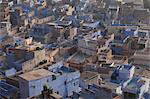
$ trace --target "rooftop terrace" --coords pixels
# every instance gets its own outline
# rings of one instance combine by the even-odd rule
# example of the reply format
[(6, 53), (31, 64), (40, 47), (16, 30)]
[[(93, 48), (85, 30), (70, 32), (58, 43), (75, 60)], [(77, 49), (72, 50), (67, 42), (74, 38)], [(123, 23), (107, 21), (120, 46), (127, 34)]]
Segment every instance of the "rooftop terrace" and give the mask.
[(48, 76), (55, 75), (55, 74), (47, 70), (43, 69), (38, 69), (40, 70), (34, 70), (20, 75), (18, 76), (28, 81), (39, 79), (43, 78)]
[(134, 76), (130, 82), (129, 82), (125, 88), (130, 90), (134, 90), (134, 91), (138, 92), (143, 85), (145, 85), (145, 84), (147, 80), (146, 78), (138, 77), (140, 76), (135, 76), (135, 78)]

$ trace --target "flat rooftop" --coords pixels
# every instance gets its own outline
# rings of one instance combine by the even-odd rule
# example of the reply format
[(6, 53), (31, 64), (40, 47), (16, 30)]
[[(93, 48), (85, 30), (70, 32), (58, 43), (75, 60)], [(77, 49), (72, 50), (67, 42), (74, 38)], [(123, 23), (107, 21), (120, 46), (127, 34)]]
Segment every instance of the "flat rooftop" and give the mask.
[(119, 86), (120, 88), (120, 85), (115, 83), (109, 82), (105, 82), (104, 84), (100, 85), (102, 88), (110, 89), (111, 90), (116, 90)]
[(86, 55), (80, 52), (76, 52), (76, 53), (67, 59), (70, 61), (76, 63), (83, 63), (87, 57)]
[(29, 81), (43, 78), (48, 76), (55, 75), (55, 74), (47, 70), (43, 69), (37, 69), (39, 70), (34, 70), (23, 74), (19, 75), (19, 77), (24, 79), (25, 80)]
[(97, 73), (88, 71), (84, 71), (86, 72), (81, 73), (81, 79), (85, 80), (89, 80), (94, 78), (98, 76)]
[(139, 76), (132, 78), (132, 79), (127, 85), (125, 88), (126, 89), (137, 91), (142, 87), (140, 86), (143, 86), (146, 82), (147, 79), (146, 78), (138, 77)]
[(141, 70), (138, 74), (140, 76), (150, 79), (150, 69), (143, 69), (145, 70)]

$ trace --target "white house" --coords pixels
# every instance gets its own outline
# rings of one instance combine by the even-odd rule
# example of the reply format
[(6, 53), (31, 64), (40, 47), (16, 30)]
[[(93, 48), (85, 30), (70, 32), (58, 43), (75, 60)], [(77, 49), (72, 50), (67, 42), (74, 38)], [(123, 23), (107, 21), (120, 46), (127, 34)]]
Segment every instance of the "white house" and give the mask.
[(112, 73), (111, 80), (114, 82), (121, 83), (123, 80), (123, 82), (128, 80), (132, 78), (134, 75), (134, 71), (135, 67), (130, 65), (120, 65), (122, 66), (118, 66), (116, 70)]
[(122, 99), (131, 99), (129, 98), (136, 99), (142, 99), (142, 98), (144, 94), (144, 93), (148, 92), (149, 88), (150, 80), (146, 78), (140, 77), (133, 77), (131, 81), (124, 87), (122, 89), (123, 92)]
[(40, 95), (43, 89), (43, 86), (46, 85), (51, 88), (52, 88), (54, 92), (58, 92), (57, 93), (65, 98), (65, 97), (70, 96), (74, 93), (72, 92), (79, 92), (80, 90), (79, 85), (79, 81), (80, 73), (77, 71), (76, 71), (73, 69), (63, 66), (56, 68), (55, 72), (50, 71), (43, 69), (35, 70), (19, 75), (19, 86), (20, 90), (21, 98), (34, 97), (32, 96)]
[(119, 70), (119, 78), (122, 79), (126, 80), (132, 78), (134, 74), (134, 71), (135, 67), (133, 66), (128, 65), (124, 65), (120, 67)]

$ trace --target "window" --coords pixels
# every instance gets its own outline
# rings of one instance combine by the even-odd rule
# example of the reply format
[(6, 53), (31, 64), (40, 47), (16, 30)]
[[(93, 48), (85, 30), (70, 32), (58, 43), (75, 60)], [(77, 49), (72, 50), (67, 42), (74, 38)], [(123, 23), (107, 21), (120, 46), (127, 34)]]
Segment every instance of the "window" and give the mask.
[(55, 92), (58, 94), (59, 94), (59, 91)]
[(66, 86), (67, 82), (67, 81), (65, 81), (64, 83)]
[(49, 79), (47, 79), (47, 82), (49, 82)]
[(33, 88), (37, 87), (35, 85), (31, 85), (32, 89)]
[(54, 75), (52, 75), (52, 80), (56, 80), (56, 76)]

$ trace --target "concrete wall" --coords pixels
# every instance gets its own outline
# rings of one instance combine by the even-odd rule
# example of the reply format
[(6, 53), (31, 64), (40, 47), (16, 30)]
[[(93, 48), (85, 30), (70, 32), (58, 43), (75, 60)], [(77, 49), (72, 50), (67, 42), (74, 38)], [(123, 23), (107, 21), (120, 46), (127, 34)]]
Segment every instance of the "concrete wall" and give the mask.
[(144, 0), (144, 8), (146, 8), (150, 10), (150, 1), (148, 0)]
[(80, 50), (84, 53), (88, 55), (95, 55), (97, 52), (97, 41), (94, 41), (90, 40), (92, 41), (87, 41), (84, 39), (80, 39), (78, 40), (78, 44), (79, 50)]
[(28, 97), (29, 95), (29, 86), (28, 88), (29, 84), (26, 80), (25, 80), (21, 78), (19, 78), (19, 85), (20, 97), (23, 98), (23, 99)]
[(125, 69), (119, 70), (119, 79), (123, 79), (126, 80), (133, 77), (134, 73), (134, 67), (133, 67), (129, 70)]
[(45, 49), (41, 50), (38, 50), (33, 52), (34, 54), (33, 59), (31, 59), (22, 63), (22, 69), (26, 71), (30, 70), (34, 68), (36, 66), (42, 61), (45, 59), (46, 59), (45, 54)]

